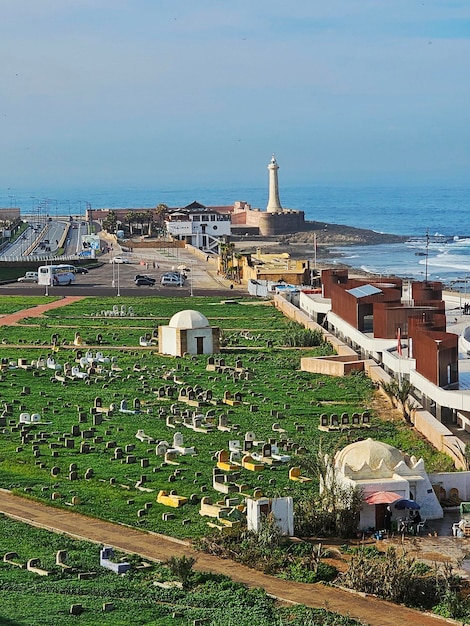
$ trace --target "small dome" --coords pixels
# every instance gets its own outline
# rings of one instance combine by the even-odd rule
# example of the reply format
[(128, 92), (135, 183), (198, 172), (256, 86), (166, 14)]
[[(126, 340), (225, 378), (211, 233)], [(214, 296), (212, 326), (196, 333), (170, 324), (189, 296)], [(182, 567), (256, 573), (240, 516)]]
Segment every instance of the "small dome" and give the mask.
[(368, 439), (353, 443), (347, 446), (336, 455), (336, 465), (343, 467), (347, 464), (352, 470), (358, 471), (365, 463), (373, 470), (377, 469), (383, 460), (386, 466), (392, 469), (399, 463), (406, 460), (404, 454), (394, 447), (385, 443), (368, 438)]
[(189, 329), (201, 328), (205, 328), (209, 327), (209, 321), (204, 315), (197, 311), (193, 310), (183, 310), (173, 315), (169, 322), (169, 326), (174, 328)]

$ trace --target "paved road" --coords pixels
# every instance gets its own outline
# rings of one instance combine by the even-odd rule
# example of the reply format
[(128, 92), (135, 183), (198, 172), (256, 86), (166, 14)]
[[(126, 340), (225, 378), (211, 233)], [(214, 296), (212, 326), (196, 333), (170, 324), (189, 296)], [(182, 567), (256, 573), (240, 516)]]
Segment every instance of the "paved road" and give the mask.
[(356, 618), (371, 626), (396, 626), (400, 624), (415, 624), (421, 626), (442, 626), (443, 620), (434, 616), (422, 613), (368, 596), (356, 594), (319, 584), (311, 585), (290, 582), (271, 577), (231, 561), (194, 551), (188, 542), (183, 541), (84, 516), (72, 511), (56, 509), (15, 495), (5, 490), (0, 490), (0, 511), (9, 517), (32, 525), (104, 545), (109, 545), (125, 552), (138, 554), (146, 559), (156, 561), (165, 561), (174, 556), (194, 556), (197, 560), (195, 569), (229, 576), (232, 580), (245, 584), (250, 587), (263, 587), (266, 592), (283, 601), (304, 604), (311, 607), (323, 608)]
[[(151, 249), (141, 249), (121, 255), (131, 260), (129, 264), (116, 264), (108, 262), (115, 254), (121, 256), (120, 249), (101, 256), (102, 265), (86, 274), (78, 274), (76, 282), (72, 286), (48, 287), (49, 295), (63, 296), (68, 295), (88, 296), (99, 295), (104, 297), (125, 296), (155, 296), (176, 297), (205, 296), (216, 295), (225, 298), (247, 294), (246, 287), (234, 284), (232, 289), (231, 282), (218, 275), (215, 262), (202, 260), (196, 257), (183, 248), (174, 251)], [(31, 284), (13, 282), (0, 285), (0, 295), (45, 295), (45, 287)], [(190, 270), (184, 286), (161, 286), (160, 281), (162, 273), (176, 268), (183, 264)], [(157, 282), (155, 287), (144, 286), (137, 287), (134, 282), (135, 274), (146, 274), (155, 278)]]

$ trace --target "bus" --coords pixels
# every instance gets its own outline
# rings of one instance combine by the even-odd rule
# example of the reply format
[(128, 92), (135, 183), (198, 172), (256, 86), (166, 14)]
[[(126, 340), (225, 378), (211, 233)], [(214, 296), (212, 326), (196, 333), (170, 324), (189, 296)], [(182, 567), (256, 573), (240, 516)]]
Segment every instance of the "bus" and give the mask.
[(47, 265), (38, 267), (38, 285), (69, 285), (75, 282), (76, 278), (73, 270), (73, 266), (69, 265)]

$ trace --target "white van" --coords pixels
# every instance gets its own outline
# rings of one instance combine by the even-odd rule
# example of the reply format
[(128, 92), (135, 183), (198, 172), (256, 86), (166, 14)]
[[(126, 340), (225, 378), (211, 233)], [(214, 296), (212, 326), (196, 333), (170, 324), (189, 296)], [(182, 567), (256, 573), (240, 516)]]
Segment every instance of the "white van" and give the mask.
[(178, 277), (174, 275), (162, 275), (161, 280), (161, 284), (164, 285), (178, 285), (178, 286), (183, 284), (183, 281), (181, 277)]

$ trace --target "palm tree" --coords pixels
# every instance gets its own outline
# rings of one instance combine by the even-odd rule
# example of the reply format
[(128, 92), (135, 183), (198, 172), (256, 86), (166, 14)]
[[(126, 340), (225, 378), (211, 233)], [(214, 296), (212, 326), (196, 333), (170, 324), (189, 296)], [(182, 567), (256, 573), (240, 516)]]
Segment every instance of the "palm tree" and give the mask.
[(167, 216), (168, 210), (168, 206), (165, 204), (161, 203), (156, 206), (154, 213), (155, 215), (155, 221), (159, 227), (162, 227)]
[(103, 228), (108, 231), (113, 233), (116, 229), (117, 221), (116, 213), (114, 211), (110, 211), (108, 215), (103, 221)]
[(146, 211), (145, 211), (144, 215), (147, 222), (147, 234), (150, 236), (152, 233), (154, 222), (154, 215), (153, 211), (150, 209)]
[(229, 268), (231, 268), (233, 261), (232, 255), (235, 248), (234, 243), (222, 243), (220, 246), (220, 257), (222, 273), (226, 275), (229, 273)]
[(131, 211), (128, 211), (124, 217), (124, 221), (128, 226), (131, 237), (133, 233), (133, 230), (132, 225), (135, 220), (135, 213)]

